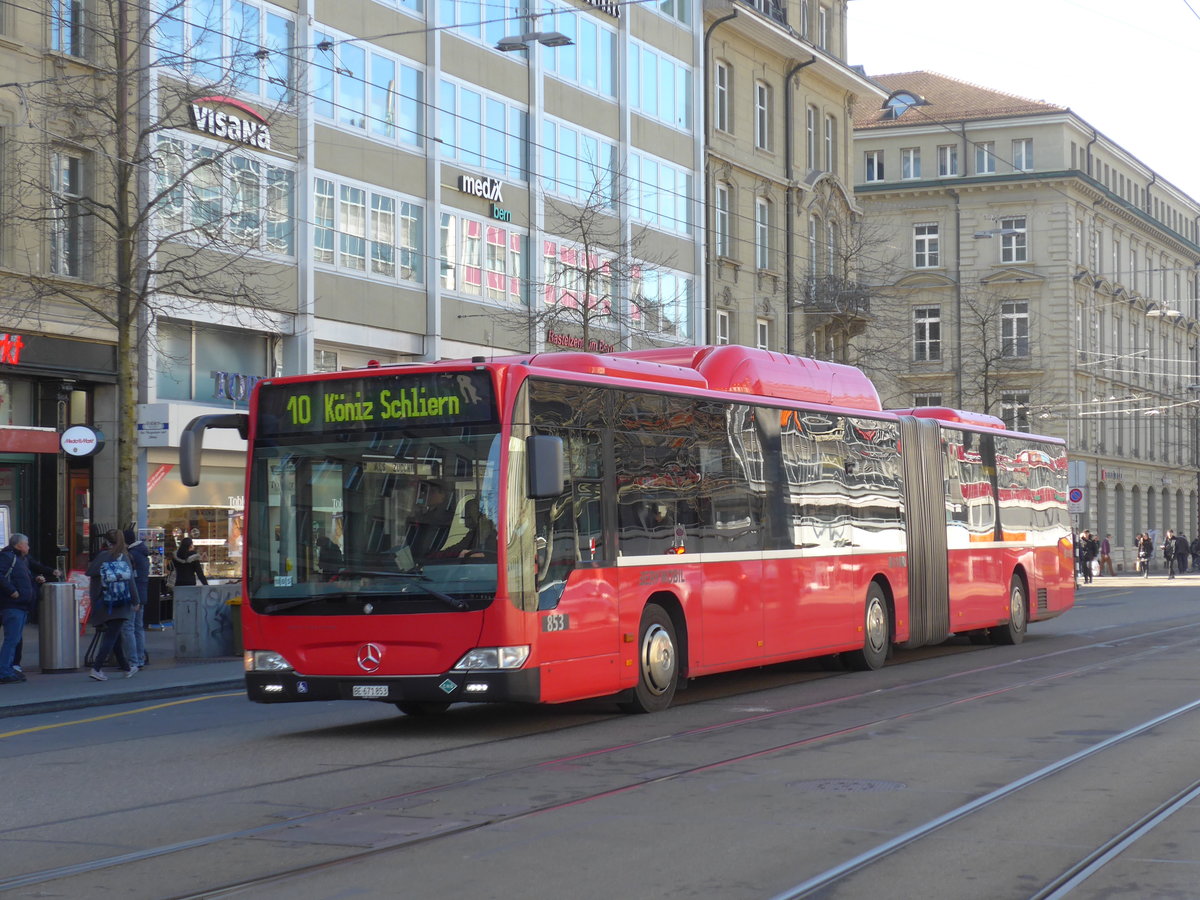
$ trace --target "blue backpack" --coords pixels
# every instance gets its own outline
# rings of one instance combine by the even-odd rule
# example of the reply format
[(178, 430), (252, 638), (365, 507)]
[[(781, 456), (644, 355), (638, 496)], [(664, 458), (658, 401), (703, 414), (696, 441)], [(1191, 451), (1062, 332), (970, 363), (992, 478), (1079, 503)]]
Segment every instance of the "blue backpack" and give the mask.
[(133, 569), (127, 557), (119, 557), (102, 563), (100, 567), (100, 578), (103, 590), (103, 595), (108, 611), (112, 612), (114, 608), (130, 604), (132, 600), (130, 585), (134, 577)]

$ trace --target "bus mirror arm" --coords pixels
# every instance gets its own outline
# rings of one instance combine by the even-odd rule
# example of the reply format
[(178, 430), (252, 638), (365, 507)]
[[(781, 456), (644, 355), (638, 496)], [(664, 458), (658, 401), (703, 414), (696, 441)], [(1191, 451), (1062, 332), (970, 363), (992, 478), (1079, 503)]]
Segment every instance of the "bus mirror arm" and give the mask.
[(210, 428), (227, 428), (236, 429), (243, 440), (248, 439), (249, 419), (248, 415), (239, 413), (201, 415), (195, 418), (185, 427), (180, 439), (180, 474), (182, 483), (187, 486), (196, 486), (200, 479), (201, 457), (204, 432)]
[(560, 496), (565, 489), (563, 443), (561, 437), (549, 435), (533, 435), (526, 438), (526, 445), (528, 496), (532, 499), (546, 499)]

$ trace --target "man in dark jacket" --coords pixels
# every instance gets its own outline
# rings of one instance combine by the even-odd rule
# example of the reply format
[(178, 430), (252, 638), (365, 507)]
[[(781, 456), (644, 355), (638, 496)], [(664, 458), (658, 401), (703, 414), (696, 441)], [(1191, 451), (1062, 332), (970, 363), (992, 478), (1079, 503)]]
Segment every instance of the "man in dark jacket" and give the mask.
[(36, 600), (38, 586), (46, 581), (47, 577), (57, 577), (58, 573), (29, 556), (29, 539), (25, 534), (13, 533), (6, 548), (0, 551), (0, 623), (3, 629), (3, 640), (0, 644), (0, 685), (26, 681), (25, 675), (14, 668), (16, 653), (21, 640), (24, 626)]
[(1176, 571), (1180, 574), (1186, 574), (1188, 571), (1188, 562), (1190, 549), (1188, 540), (1181, 531), (1175, 537), (1176, 546), (1175, 555), (1175, 565)]
[(150, 553), (145, 543), (139, 539), (133, 529), (123, 531), (132, 564), (138, 595), (141, 599), (141, 604), (135, 607), (132, 614), (125, 619), (122, 627), (125, 652), (130, 664), (140, 669), (146, 666), (144, 615), (146, 601), (149, 595), (148, 588), (150, 569)]

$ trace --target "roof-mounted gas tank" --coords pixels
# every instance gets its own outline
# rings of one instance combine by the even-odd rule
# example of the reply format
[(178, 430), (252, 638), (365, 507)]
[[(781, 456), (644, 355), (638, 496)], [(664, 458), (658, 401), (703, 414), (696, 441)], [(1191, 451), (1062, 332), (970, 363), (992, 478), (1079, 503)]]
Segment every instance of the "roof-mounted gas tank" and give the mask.
[(854, 367), (736, 345), (664, 348), (610, 354), (614, 356), (655, 362), (695, 370), (704, 376), (709, 389), (879, 412), (881, 406), (876, 389), (864, 373)]
[(986, 427), (1001, 430), (1006, 430), (1006, 426), (1002, 419), (986, 414), (957, 410), (946, 407), (921, 407), (919, 408), (888, 410), (893, 414), (935, 419), (943, 422)]

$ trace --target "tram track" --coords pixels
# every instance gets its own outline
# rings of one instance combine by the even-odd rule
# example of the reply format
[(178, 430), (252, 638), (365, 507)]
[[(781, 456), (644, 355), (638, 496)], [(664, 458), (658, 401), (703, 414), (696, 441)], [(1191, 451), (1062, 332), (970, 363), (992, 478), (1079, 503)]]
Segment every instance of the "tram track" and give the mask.
[[(220, 897), (378, 855), (580, 805), (688, 776), (834, 739), (861, 734), (907, 718), (974, 703), (1110, 667), (1135, 664), (1150, 654), (1195, 645), (1200, 639), (1195, 633), (1200, 625), (1180, 625), (1121, 636), (931, 677), (850, 693), (806, 703), (552, 759), (544, 759), (341, 807), (322, 810), (280, 821), (198, 837), (132, 852), (0, 879), (0, 891), (53, 882), (125, 865), (131, 865), (227, 842), (283, 834), (297, 826), (422, 796), (443, 795), (507, 778), (629, 752), (674, 741), (703, 739), (705, 735), (753, 726), (777, 718), (799, 715), (886, 694), (898, 694), (1098, 649), (1118, 649), (1133, 643), (1158, 640), (1152, 646), (1144, 647), (985, 690), (898, 710), (895, 714), (873, 718), (844, 727), (819, 731), (780, 743), (678, 769), (652, 777), (633, 779), (592, 792), (560, 798), (512, 815), (487, 817), (404, 841), (347, 854), (309, 866), (297, 867), (179, 896), (189, 898)], [(474, 750), (531, 736), (522, 735), (458, 746), (454, 750)], [(432, 755), (425, 753), (397, 757), (387, 763), (412, 764)], [(594, 726), (593, 722), (573, 725), (558, 731)], [(326, 770), (308, 778), (330, 774)], [(219, 792), (214, 799), (230, 792)]]

